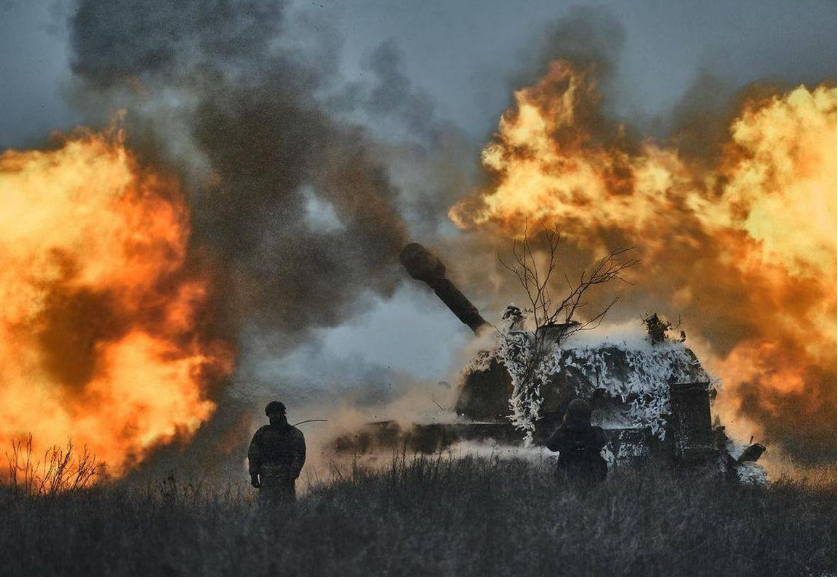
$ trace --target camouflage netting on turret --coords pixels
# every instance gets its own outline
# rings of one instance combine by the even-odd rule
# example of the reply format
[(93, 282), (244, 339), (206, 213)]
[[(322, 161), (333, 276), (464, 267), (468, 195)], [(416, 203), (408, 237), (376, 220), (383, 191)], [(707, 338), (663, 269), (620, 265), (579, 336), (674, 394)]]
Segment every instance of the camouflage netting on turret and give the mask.
[(594, 422), (611, 435), (603, 456), (610, 462), (647, 456), (653, 448), (664, 449), (667, 456), (691, 464), (699, 463), (748, 483), (765, 482), (765, 470), (754, 463), (765, 448), (761, 445), (741, 446), (728, 439), (722, 426), (711, 427), (710, 402), (721, 383), (703, 368), (696, 356), (683, 342), (668, 340), (654, 344), (647, 337), (633, 335), (621, 341), (592, 333), (537, 342), (534, 333), (516, 329), (497, 332), (494, 348), (481, 353), (464, 371), (457, 411), (467, 419), (505, 419), (511, 421), (526, 443), (538, 443), (554, 431), (571, 400), (581, 398), (592, 402)]
[(682, 343), (669, 342), (653, 345), (643, 339), (634, 341), (582, 340), (572, 337), (564, 344), (552, 343), (542, 346), (530, 381), (526, 385), (527, 364), (533, 364), (534, 335), (524, 330), (498, 334), (495, 348), (482, 354), (464, 370), (461, 396), (457, 409), (460, 414), (474, 418), (511, 417), (516, 426), (525, 431), (532, 431), (537, 420), (546, 415), (563, 413), (566, 406), (574, 397), (594, 401), (595, 421), (604, 427), (621, 428), (647, 428), (662, 439), (669, 415), (669, 383), (706, 383), (714, 387), (719, 383), (704, 370), (694, 353)]
[(648, 427), (656, 435), (663, 436), (666, 419), (670, 412), (669, 395), (671, 383), (716, 383), (703, 368), (692, 351), (680, 343), (665, 343), (638, 348), (626, 345), (603, 343), (596, 346), (556, 347), (543, 364), (543, 413), (558, 411), (565, 392), (570, 391), (580, 398), (601, 398), (602, 402), (596, 406), (598, 424), (605, 426), (636, 427)]

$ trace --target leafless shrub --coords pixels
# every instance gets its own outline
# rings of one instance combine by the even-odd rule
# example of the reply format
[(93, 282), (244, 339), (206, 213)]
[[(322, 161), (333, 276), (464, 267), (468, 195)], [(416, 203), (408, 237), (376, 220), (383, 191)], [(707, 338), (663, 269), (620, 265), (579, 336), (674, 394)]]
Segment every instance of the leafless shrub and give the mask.
[(535, 331), (531, 341), (507, 340), (506, 366), (512, 376), (514, 389), (510, 401), (513, 423), (526, 432), (525, 441), (531, 440), (535, 420), (539, 419), (541, 402), (540, 391), (542, 379), (538, 372), (548, 351), (546, 346), (560, 343), (576, 333), (597, 328), (619, 298), (615, 297), (603, 308), (581, 322), (574, 319), (589, 305), (586, 299), (590, 290), (616, 280), (629, 283), (623, 276), (626, 270), (637, 264), (640, 260), (628, 256), (633, 248), (616, 249), (579, 274), (578, 280), (574, 281), (565, 273), (564, 277), (568, 292), (556, 303), (551, 294), (551, 281), (558, 268), (557, 251), (561, 241), (559, 227), (548, 228), (543, 226), (543, 235), (546, 241), (546, 265), (539, 266), (537, 259), (538, 250), (534, 248), (526, 225), (522, 241), (513, 241), (512, 248), (513, 261), (508, 262), (498, 255), (499, 262), (517, 278), (529, 303), (526, 311), (532, 314)]
[(8, 475), (7, 485), (11, 490), (32, 495), (53, 495), (69, 492), (90, 486), (99, 478), (105, 465), (96, 462), (96, 456), (85, 447), (80, 452), (75, 449), (72, 441), (68, 441), (66, 447), (53, 446), (44, 453), (43, 458), (35, 456), (33, 450), (33, 438), (31, 434), (26, 439), (12, 439), (10, 450), (6, 452)]
[[(579, 275), (578, 281), (572, 282), (568, 275), (564, 276), (567, 287), (567, 293), (555, 307), (550, 291), (551, 278), (558, 268), (557, 252), (561, 239), (560, 231), (557, 225), (553, 229), (544, 228), (544, 235), (547, 241), (547, 266), (540, 268), (536, 260), (536, 252), (533, 248), (526, 225), (522, 242), (513, 241), (512, 250), (514, 263), (509, 263), (499, 256), (500, 263), (517, 277), (531, 306), (527, 309), (533, 316), (533, 321), (536, 328), (555, 326), (560, 324), (569, 325), (575, 322), (574, 317), (589, 303), (584, 299), (589, 290), (615, 280), (629, 283), (623, 276), (624, 272), (638, 263), (638, 259), (627, 257), (634, 248), (622, 248), (613, 250)], [(561, 336), (565, 338), (575, 333), (596, 328), (600, 325), (605, 316), (618, 301), (618, 297), (614, 297), (606, 307), (584, 321), (569, 327)]]

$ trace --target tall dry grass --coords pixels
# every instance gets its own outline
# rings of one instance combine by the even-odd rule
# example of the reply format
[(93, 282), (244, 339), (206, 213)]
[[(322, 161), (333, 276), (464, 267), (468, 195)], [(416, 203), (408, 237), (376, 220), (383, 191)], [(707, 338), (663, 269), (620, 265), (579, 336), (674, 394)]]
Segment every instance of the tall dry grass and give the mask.
[(146, 487), (115, 483), (48, 496), (0, 493), (0, 573), (7, 575), (373, 575), (815, 575), (836, 573), (836, 493), (834, 483), (825, 486), (787, 479), (759, 489), (676, 474), (658, 466), (613, 471), (605, 484), (582, 495), (557, 489), (550, 464), (534, 465), (524, 460), (403, 456), (394, 459), (388, 470), (369, 471), (357, 466), (314, 482), (296, 505), (264, 509), (246, 485), (215, 489), (203, 483), (170, 479)]
[(6, 464), (5, 473), (0, 469), (0, 484), (4, 485), (8, 492), (29, 495), (55, 495), (75, 491), (89, 486), (101, 478), (104, 471), (104, 465), (97, 463), (96, 456), (85, 447), (80, 450), (76, 450), (71, 440), (63, 447), (53, 446), (46, 450), (42, 456), (37, 456), (33, 450), (33, 437), (30, 433), (27, 438), (11, 439), (9, 449), (5, 452)]

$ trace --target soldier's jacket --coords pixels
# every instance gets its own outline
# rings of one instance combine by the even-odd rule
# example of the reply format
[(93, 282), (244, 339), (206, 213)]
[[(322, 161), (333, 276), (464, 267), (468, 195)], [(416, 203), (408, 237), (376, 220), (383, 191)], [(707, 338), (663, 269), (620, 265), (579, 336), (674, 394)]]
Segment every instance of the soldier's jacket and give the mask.
[(282, 426), (266, 425), (257, 430), (250, 444), (248, 451), (249, 471), (250, 475), (261, 475), (264, 482), (269, 484), (273, 481), (280, 480), (294, 481), (299, 476), (305, 462), (306, 454), (305, 440), (302, 432), (298, 429), (289, 425)]
[(602, 428), (585, 424), (568, 422), (561, 425), (545, 445), (552, 451), (558, 451), (564, 456), (579, 456), (592, 454), (598, 455), (607, 442)]
[(600, 452), (606, 443), (606, 437), (602, 428), (583, 423), (570, 422), (563, 423), (545, 445), (552, 451), (561, 452), (556, 466), (558, 472), (572, 478), (586, 480), (593, 482), (605, 479), (608, 470), (606, 461), (601, 457)]

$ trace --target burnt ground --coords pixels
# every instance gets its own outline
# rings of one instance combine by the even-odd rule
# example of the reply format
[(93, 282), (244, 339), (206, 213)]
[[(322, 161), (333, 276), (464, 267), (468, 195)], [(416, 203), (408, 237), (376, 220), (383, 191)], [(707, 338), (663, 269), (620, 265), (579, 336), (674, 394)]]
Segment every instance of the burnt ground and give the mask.
[(389, 469), (373, 473), (357, 469), (314, 487), (295, 505), (263, 510), (254, 499), (255, 493), (246, 486), (216, 490), (209, 486), (171, 479), (148, 486), (114, 484), (55, 497), (32, 497), (0, 492), (0, 573), (6, 575), (669, 575), (836, 575), (836, 492), (834, 478), (827, 484), (785, 479), (762, 488), (698, 480), (655, 469), (613, 471), (608, 482), (584, 496), (558, 492), (548, 465), (534, 465), (518, 460), (436, 458), (395, 459)]

